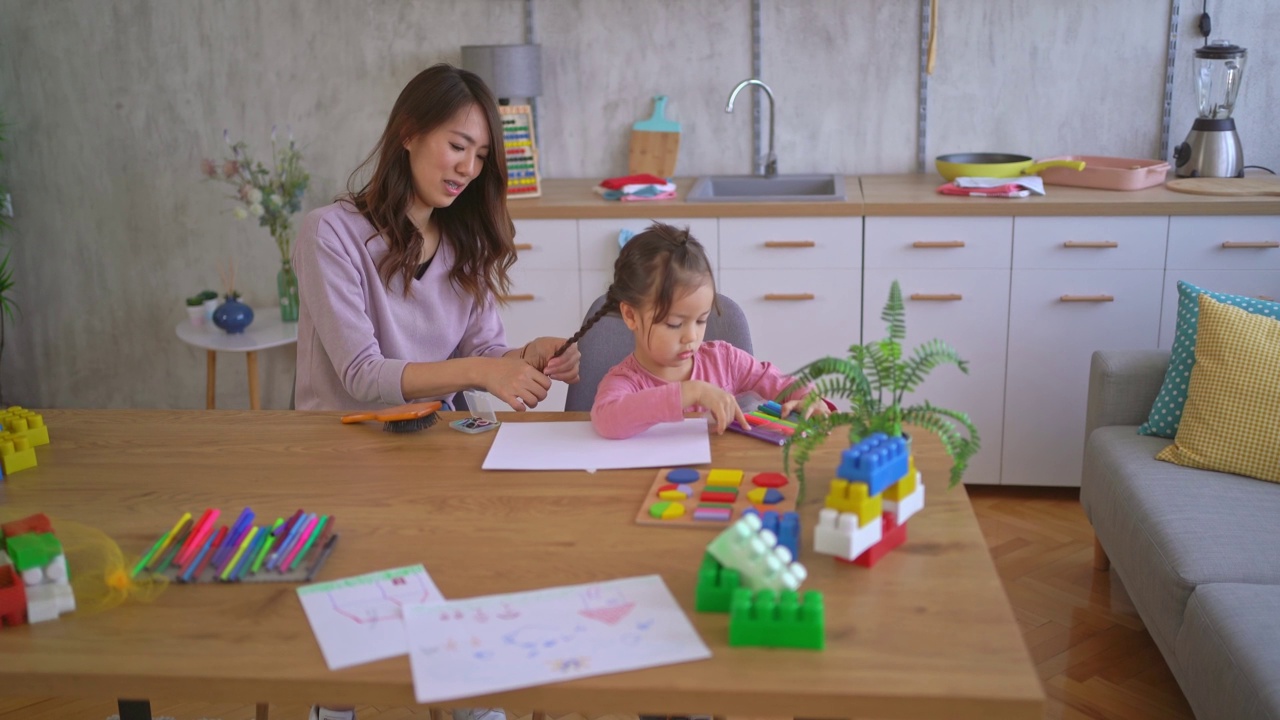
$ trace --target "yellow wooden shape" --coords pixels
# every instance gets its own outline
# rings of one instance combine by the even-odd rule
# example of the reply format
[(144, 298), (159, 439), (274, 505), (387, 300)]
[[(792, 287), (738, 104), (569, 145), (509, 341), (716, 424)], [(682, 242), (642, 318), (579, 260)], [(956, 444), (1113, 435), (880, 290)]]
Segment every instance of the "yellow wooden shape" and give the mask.
[(664, 520), (670, 520), (679, 518), (683, 516), (685, 511), (684, 507), (681, 503), (665, 502), (654, 503), (649, 510), (652, 517)]
[(678, 490), (666, 490), (658, 492), (658, 497), (663, 500), (682, 501), (688, 497), (686, 494)]
[(830, 489), (825, 501), (825, 506), (843, 513), (857, 514), (859, 521), (859, 526), (864, 526), (881, 517), (883, 505), (881, 494), (868, 498), (868, 486), (861, 482), (852, 482), (840, 479), (833, 479), (830, 484)]
[(744, 475), (743, 470), (720, 469), (713, 469), (708, 472), (707, 486), (712, 487), (739, 487)]

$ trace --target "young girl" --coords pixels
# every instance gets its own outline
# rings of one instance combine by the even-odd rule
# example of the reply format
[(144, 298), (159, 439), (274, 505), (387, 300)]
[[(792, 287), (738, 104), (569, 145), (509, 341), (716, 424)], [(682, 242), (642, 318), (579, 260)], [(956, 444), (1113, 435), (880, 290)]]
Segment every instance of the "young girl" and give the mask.
[[(604, 304), (565, 345), (576, 343), (605, 313), (617, 312), (635, 335), (635, 351), (607, 373), (598, 386), (591, 417), (596, 432), (607, 438), (628, 438), (658, 423), (683, 421), (685, 411), (705, 411), (712, 415), (717, 433), (723, 433), (731, 421), (748, 426), (734, 395), (752, 391), (764, 398), (774, 398), (794, 382), (769, 363), (758, 361), (748, 353), (722, 341), (703, 342), (709, 315), (716, 309), (714, 279), (703, 246), (686, 231), (657, 222), (626, 242), (615, 264), (615, 274)], [(784, 417), (801, 404), (807, 392), (800, 388), (783, 405)], [(805, 417), (830, 412), (824, 403), (815, 402), (805, 407)]]

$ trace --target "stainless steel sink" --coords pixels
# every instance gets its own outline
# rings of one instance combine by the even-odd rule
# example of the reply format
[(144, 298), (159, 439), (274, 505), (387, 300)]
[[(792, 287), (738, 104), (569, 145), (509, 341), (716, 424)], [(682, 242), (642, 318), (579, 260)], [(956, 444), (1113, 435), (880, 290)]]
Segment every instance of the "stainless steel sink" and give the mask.
[(704, 176), (698, 178), (686, 198), (687, 202), (785, 202), (846, 201), (844, 177), (840, 175), (802, 174), (767, 177), (756, 175), (724, 176)]

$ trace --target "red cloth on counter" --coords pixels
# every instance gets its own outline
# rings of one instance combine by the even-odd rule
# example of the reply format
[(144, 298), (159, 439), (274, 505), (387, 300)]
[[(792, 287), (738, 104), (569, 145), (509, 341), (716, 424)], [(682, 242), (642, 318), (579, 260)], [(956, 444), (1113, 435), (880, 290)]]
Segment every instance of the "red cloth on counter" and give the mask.
[(627, 185), (640, 184), (647, 184), (664, 185), (668, 182), (666, 179), (649, 174), (638, 174), (634, 175), (607, 179), (599, 183), (603, 188), (614, 190), (620, 190)]
[(1017, 183), (1010, 183), (993, 187), (958, 187), (952, 181), (938, 187), (936, 191), (941, 194), (965, 196), (1015, 198), (1031, 196), (1031, 192)]

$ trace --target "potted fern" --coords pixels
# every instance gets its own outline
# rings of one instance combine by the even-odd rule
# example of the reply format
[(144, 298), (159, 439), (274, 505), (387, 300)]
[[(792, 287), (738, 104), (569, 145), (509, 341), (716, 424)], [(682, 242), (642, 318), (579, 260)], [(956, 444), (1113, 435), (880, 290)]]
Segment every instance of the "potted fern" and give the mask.
[(944, 365), (954, 365), (967, 374), (967, 364), (949, 344), (935, 338), (917, 347), (909, 358), (904, 354), (902, 343), (905, 338), (905, 312), (899, 284), (895, 279), (891, 286), (888, 300), (881, 315), (888, 327), (888, 338), (850, 347), (848, 357), (826, 357), (809, 364), (796, 374), (796, 382), (782, 393), (784, 398), (799, 388), (812, 386), (808, 402), (826, 398), (847, 400), (851, 408), (801, 421), (800, 431), (793, 434), (783, 448), (784, 470), (790, 475), (793, 459), (801, 500), (804, 494), (805, 480), (804, 467), (812, 452), (835, 429), (848, 425), (848, 440), (851, 445), (877, 431), (891, 436), (903, 436), (903, 425), (912, 425), (937, 434), (953, 462), (950, 473), (950, 487), (959, 483), (970, 459), (980, 448), (979, 433), (967, 414), (934, 406), (928, 402), (903, 407), (904, 396), (918, 388), (932, 369)]

